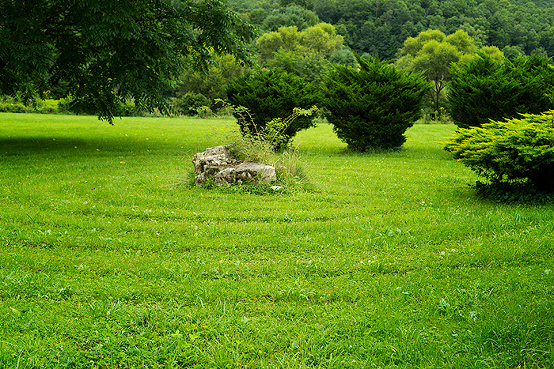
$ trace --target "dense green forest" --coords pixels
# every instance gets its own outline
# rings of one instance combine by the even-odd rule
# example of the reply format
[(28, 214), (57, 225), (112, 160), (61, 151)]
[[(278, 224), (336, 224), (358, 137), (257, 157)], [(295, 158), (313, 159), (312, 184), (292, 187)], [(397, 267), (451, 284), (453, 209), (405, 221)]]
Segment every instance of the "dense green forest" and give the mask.
[[(334, 25), (338, 34), (344, 36), (344, 45), (362, 54), (367, 53), (386, 59), (394, 58), (405, 40), (429, 29), (436, 29), (450, 35), (460, 29), (464, 30), (474, 39), (478, 46), (497, 46), (509, 59), (522, 54), (542, 54), (550, 57), (554, 56), (554, 7), (551, 0), (307, 0), (228, 0), (229, 6), (259, 28), (261, 32), (274, 31), (270, 26), (275, 23), (275, 18), (293, 16), (279, 9), (292, 4), (297, 5), (316, 16), (320, 21)], [(290, 20), (283, 20), (283, 25), (291, 25)]]

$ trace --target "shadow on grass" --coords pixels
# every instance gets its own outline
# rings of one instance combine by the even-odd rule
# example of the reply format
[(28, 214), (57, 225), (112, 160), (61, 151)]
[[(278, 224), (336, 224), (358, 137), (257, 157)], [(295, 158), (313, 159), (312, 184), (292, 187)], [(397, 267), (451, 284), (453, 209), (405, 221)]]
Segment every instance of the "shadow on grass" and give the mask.
[(84, 147), (87, 145), (86, 141), (79, 139), (57, 139), (35, 138), (27, 137), (25, 138), (16, 138), (0, 139), (0, 156), (23, 156), (56, 152), (58, 153), (73, 150), (77, 147)]
[(116, 152), (132, 152), (137, 153), (154, 149), (158, 149), (164, 146), (164, 143), (154, 142), (148, 144), (133, 142), (122, 139), (115, 140), (113, 139), (100, 140), (96, 139), (68, 138), (55, 138), (57, 139), (38, 137), (26, 137), (24, 138), (8, 138), (0, 139), (0, 156), (22, 156), (49, 153), (64, 154), (70, 154), (78, 148), (81, 152), (86, 151), (95, 152), (100, 149), (103, 151)]

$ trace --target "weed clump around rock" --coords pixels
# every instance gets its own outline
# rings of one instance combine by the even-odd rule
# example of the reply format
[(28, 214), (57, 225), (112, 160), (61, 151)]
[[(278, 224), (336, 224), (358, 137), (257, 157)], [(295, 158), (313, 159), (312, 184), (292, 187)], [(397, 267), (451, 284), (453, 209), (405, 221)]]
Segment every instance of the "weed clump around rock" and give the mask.
[[(316, 105), (309, 109), (294, 108), (292, 114), (285, 118), (274, 118), (260, 127), (255, 121), (249, 110), (242, 106), (235, 106), (223, 100), (217, 101), (231, 109), (239, 119), (251, 126), (252, 130), (241, 130), (227, 138), (229, 142), (227, 145), (209, 149), (204, 153), (197, 153), (193, 160), (206, 154), (211, 155), (207, 160), (210, 164), (214, 175), (209, 175), (208, 171), (198, 170), (199, 165), (195, 164), (196, 174), (201, 174), (201, 178), (197, 177), (190, 182), (208, 188), (219, 187), (223, 185), (236, 191), (260, 194), (287, 192), (307, 184), (307, 176), (298, 153), (295, 149), (290, 147), (291, 138), (287, 135), (286, 131), (296, 120), (313, 115), (317, 110)], [(267, 177), (256, 175), (250, 168), (240, 168), (252, 164), (261, 164), (265, 172), (269, 167), (275, 174)], [(254, 175), (248, 181), (241, 177), (240, 173), (242, 169)], [(220, 159), (224, 157), (223, 163), (216, 165), (212, 163), (212, 156)], [(215, 156), (207, 151), (220, 148)], [(237, 168), (231, 168), (232, 164), (238, 164)], [(219, 155), (224, 151), (226, 155)], [(240, 178), (235, 178), (238, 174)]]

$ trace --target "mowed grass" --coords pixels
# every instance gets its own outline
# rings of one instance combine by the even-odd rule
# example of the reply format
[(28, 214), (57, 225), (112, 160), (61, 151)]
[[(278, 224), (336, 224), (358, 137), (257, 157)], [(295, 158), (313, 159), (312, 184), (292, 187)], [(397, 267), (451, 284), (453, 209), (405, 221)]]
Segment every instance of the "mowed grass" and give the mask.
[(234, 125), (233, 121), (174, 118), (123, 118), (111, 126), (92, 117), (2, 113), (0, 121), (0, 367), (13, 368), (433, 368), (554, 368), (554, 207), (495, 203), (478, 199), (469, 185), (478, 179), (437, 144), (456, 129), (450, 125), (416, 125), (407, 132), (407, 144), (399, 152), (366, 154), (349, 153), (326, 123), (301, 133), (294, 141), (310, 178), (311, 187), (283, 194), (263, 195), (197, 188), (188, 185), (192, 154), (222, 143)]

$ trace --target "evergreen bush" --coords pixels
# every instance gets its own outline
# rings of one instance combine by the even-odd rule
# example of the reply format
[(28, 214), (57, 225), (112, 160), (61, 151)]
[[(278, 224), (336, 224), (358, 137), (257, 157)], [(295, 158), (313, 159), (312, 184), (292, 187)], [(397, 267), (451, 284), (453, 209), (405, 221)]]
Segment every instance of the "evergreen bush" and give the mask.
[(323, 105), (327, 120), (334, 125), (334, 129), (339, 138), (348, 144), (349, 148), (358, 151), (366, 151), (372, 149), (388, 149), (400, 147), (406, 140), (404, 133), (419, 117), (429, 85), (421, 75), (399, 70), (394, 66), (375, 58), (364, 59), (357, 57), (360, 68), (355, 68), (337, 65), (333, 71), (328, 74), (325, 80)]
[(473, 127), (466, 129), (460, 129), (446, 142), (445, 149), (453, 154), (454, 158), (460, 161), (481, 176), (494, 183), (505, 183), (532, 184), (538, 191), (554, 192), (554, 109), (545, 113), (536, 115), (526, 114), (520, 119), (513, 119), (506, 121), (493, 121), (484, 124), (480, 127)]
[[(238, 78), (228, 84), (227, 89), (228, 102), (233, 106), (246, 108), (248, 114), (234, 112), (241, 131), (244, 135), (257, 136), (266, 131), (272, 131), (265, 127), (277, 118), (284, 119), (294, 114), (296, 108), (307, 109), (319, 103), (320, 95), (316, 86), (296, 76), (280, 70), (271, 70), (265, 71), (261, 70)], [(287, 146), (298, 131), (315, 126), (313, 114), (296, 117), (280, 134), (279, 141), (274, 143), (276, 149), (281, 149)]]
[(450, 113), (453, 120), (459, 127), (464, 128), (480, 126), (490, 120), (498, 120), (514, 118), (523, 113), (537, 114), (554, 108), (554, 69), (549, 63), (549, 59), (537, 55), (519, 58), (512, 62), (507, 59), (500, 61), (495, 61), (485, 54), (479, 53), (471, 62), (454, 64), (451, 70), (452, 80), (449, 85), (449, 91)]

